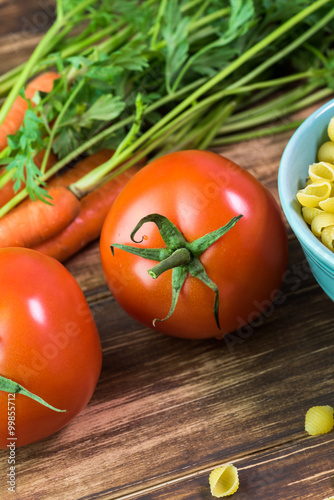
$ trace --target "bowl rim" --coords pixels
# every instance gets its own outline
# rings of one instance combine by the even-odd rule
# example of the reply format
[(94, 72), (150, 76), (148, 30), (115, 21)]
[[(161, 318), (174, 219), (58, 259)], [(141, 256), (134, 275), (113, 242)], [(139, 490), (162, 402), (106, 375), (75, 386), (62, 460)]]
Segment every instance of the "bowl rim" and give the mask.
[(304, 221), (301, 215), (294, 211), (291, 205), (291, 200), (287, 200), (285, 196), (285, 185), (288, 179), (288, 159), (294, 148), (296, 142), (302, 137), (304, 133), (317, 118), (331, 108), (333, 108), (333, 117), (334, 115), (334, 99), (332, 99), (324, 104), (308, 116), (296, 130), (289, 140), (283, 152), (280, 162), (278, 172), (278, 192), (283, 211), (291, 228), (300, 242), (311, 254), (316, 253), (316, 258), (321, 261), (327, 266), (334, 269), (334, 253), (329, 249), (313, 234), (311, 230)]

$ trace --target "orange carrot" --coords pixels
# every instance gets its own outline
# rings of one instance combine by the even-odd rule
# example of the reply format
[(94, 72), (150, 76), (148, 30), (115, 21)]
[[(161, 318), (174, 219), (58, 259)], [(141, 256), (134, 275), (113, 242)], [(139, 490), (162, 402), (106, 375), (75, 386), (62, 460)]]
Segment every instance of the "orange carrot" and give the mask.
[[(15, 194), (13, 187), (14, 185), (14, 181), (10, 180), (0, 189), (0, 208), (4, 205), (11, 199), (12, 199)], [(51, 152), (48, 159), (46, 166), (46, 171), (48, 170), (56, 163), (57, 159), (55, 155)], [(44, 151), (40, 151), (34, 159), (36, 166), (41, 167), (44, 155)], [(18, 190), (19, 193), (24, 186)]]
[(49, 71), (51, 72), (45, 72), (39, 75), (32, 80), (27, 86), (25, 92), (27, 99), (32, 99), (37, 91), (48, 92), (52, 90), (54, 84), (54, 80), (58, 79), (60, 75), (58, 73)]
[[(26, 198), (18, 207), (13, 209), (6, 215), (0, 219), (0, 246), (25, 246), (29, 247), (37, 245), (46, 239), (51, 237), (72, 222), (72, 217), (65, 223), (61, 223), (60, 229), (55, 219), (59, 217), (56, 210), (50, 210), (50, 206), (42, 202), (38, 201), (34, 202)], [(53, 189), (60, 186), (65, 187), (79, 179), (97, 166), (104, 162), (112, 156), (113, 151), (109, 150), (102, 150), (78, 162), (78, 163), (61, 174), (56, 174), (50, 181), (48, 185), (49, 193), (53, 198)], [(8, 228), (5, 233), (2, 227), (7, 225), (7, 220), (13, 219), (15, 225), (16, 218), (21, 218), (21, 224), (25, 224), (25, 211), (27, 211), (27, 217), (30, 217), (29, 210), (40, 211), (40, 217), (44, 219), (44, 211), (49, 214), (51, 223), (51, 228), (49, 222), (41, 230), (41, 234), (37, 236), (35, 241), (35, 236), (31, 235), (31, 241), (26, 234), (23, 239), (19, 236), (8, 236)], [(37, 204), (38, 208), (33, 209), (32, 206)], [(36, 224), (37, 228), (36, 231), (39, 231), (37, 221)], [(12, 245), (9, 244), (10, 241), (14, 241)], [(13, 232), (16, 230), (13, 226)], [(51, 202), (54, 203), (53, 199)]]
[[(104, 220), (114, 200), (126, 183), (137, 171), (139, 167), (134, 167), (119, 175), (85, 197), (81, 201), (81, 209), (75, 220), (67, 227), (62, 231), (51, 238), (38, 245), (35, 249), (53, 257), (62, 262), (66, 260), (92, 241), (98, 238), (100, 234)], [(74, 182), (87, 172), (106, 161), (112, 156), (113, 152), (109, 150), (102, 150), (84, 159), (67, 172), (52, 181), (55, 183), (60, 183), (67, 185)]]
[[(28, 104), (21, 96), (17, 96), (10, 110), (0, 127), (0, 151), (4, 149), (7, 145), (7, 136), (11, 134), (15, 134), (22, 124), (25, 114), (28, 108)], [(27, 85), (25, 92), (26, 99), (32, 99), (36, 91), (50, 92), (53, 87), (54, 80), (59, 78), (59, 74), (52, 72), (45, 72), (38, 76)]]
[(0, 248), (13, 246), (26, 247), (32, 247), (37, 245), (67, 227), (76, 217), (80, 211), (81, 203), (71, 191), (66, 186), (54, 186), (49, 189), (49, 193), (52, 198), (52, 205), (49, 205), (44, 202), (39, 200), (35, 201), (29, 200), (14, 208), (10, 212), (0, 219)]
[[(48, 186), (62, 185), (66, 186), (76, 181), (93, 169), (109, 159), (114, 152), (110, 150), (102, 150), (80, 161), (72, 167), (67, 170), (63, 173), (58, 173), (48, 182)], [(14, 196), (13, 184), (14, 185), (13, 181), (10, 181), (0, 189), (0, 208)], [(56, 163), (57, 158), (51, 151), (46, 167), (46, 171)], [(35, 160), (36, 165), (40, 167), (42, 163), (44, 152), (41, 152), (36, 155)]]
[(131, 177), (138, 171), (138, 167), (132, 167), (127, 170), (83, 198), (81, 202), (81, 209), (78, 215), (71, 224), (58, 234), (35, 247), (35, 249), (60, 261), (63, 262), (76, 253), (92, 241), (99, 237), (106, 216), (112, 204), (119, 193)]

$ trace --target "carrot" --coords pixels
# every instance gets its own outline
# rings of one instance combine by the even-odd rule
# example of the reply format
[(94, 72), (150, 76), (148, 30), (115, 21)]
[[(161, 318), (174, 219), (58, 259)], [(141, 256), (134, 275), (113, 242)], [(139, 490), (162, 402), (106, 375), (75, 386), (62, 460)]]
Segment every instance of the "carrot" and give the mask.
[[(9, 246), (24, 246), (29, 247), (37, 245), (46, 239), (51, 237), (72, 222), (73, 218), (66, 219), (67, 215), (66, 206), (64, 215), (66, 222), (59, 222), (59, 226), (56, 219), (62, 218), (62, 214), (59, 214), (48, 205), (39, 201), (33, 202), (32, 200), (26, 199), (17, 207), (0, 219), (0, 247)], [(52, 198), (54, 193), (53, 189), (59, 187), (65, 187), (79, 179), (97, 166), (111, 157), (114, 151), (105, 149), (85, 158), (61, 174), (56, 174), (50, 181), (48, 185), (49, 193)], [(24, 233), (20, 235), (15, 234), (18, 221), (21, 226), (29, 223), (28, 220), (31, 216), (30, 212), (32, 209), (34, 214), (40, 212), (41, 224), (36, 219), (36, 228), (31, 230), (31, 237)], [(51, 203), (57, 204), (58, 200), (51, 200)], [(72, 192), (65, 190), (66, 195)], [(74, 200), (77, 200), (80, 206), (80, 202), (74, 196)], [(39, 229), (37, 227), (41, 225), (44, 225)], [(25, 212), (27, 218), (27, 222), (25, 219)], [(13, 234), (10, 233), (12, 227)], [(44, 219), (48, 222), (43, 223)], [(46, 217), (50, 217), (49, 221)], [(34, 230), (35, 236), (33, 234)]]
[[(80, 161), (72, 167), (67, 170), (63, 173), (57, 174), (49, 181), (48, 186), (62, 185), (66, 186), (76, 181), (93, 169), (111, 157), (114, 152), (110, 150), (102, 150)], [(0, 208), (14, 196), (13, 184), (14, 185), (13, 181), (10, 181), (0, 189)], [(46, 171), (56, 163), (57, 158), (51, 151), (50, 153), (46, 167)], [(36, 155), (35, 160), (36, 165), (40, 167), (42, 163), (44, 152), (41, 151)]]
[(27, 99), (32, 99), (37, 91), (48, 92), (52, 90), (54, 84), (54, 80), (58, 79), (60, 75), (58, 73), (49, 71), (51, 72), (45, 72), (41, 74), (36, 77), (30, 82), (28, 84), (26, 88), (25, 93)]
[[(10, 110), (0, 127), (0, 152), (7, 146), (7, 136), (18, 131), (23, 121), (26, 112), (28, 108), (28, 104), (21, 96), (17, 96)], [(25, 91), (25, 95), (28, 99), (32, 99), (36, 91), (50, 92), (53, 87), (54, 80), (59, 78), (59, 74), (52, 72), (46, 72), (39, 75), (28, 84)]]
[(35, 249), (56, 259), (63, 262), (76, 253), (92, 241), (99, 237), (106, 216), (112, 204), (119, 193), (131, 177), (138, 171), (138, 167), (132, 167), (111, 180), (82, 199), (80, 212), (73, 222), (62, 231), (39, 245), (35, 247)]
[[(12, 199), (15, 194), (14, 187), (14, 181), (10, 180), (0, 189), (0, 208), (4, 205), (11, 199)], [(57, 159), (55, 155), (51, 151), (46, 165), (46, 171), (48, 170), (56, 163)], [(40, 151), (34, 159), (36, 166), (41, 167), (44, 155), (44, 151)], [(17, 191), (21, 191), (23, 187)]]
[(0, 247), (9, 247), (13, 246), (26, 247), (32, 247), (37, 245), (65, 228), (73, 221), (80, 211), (81, 203), (72, 192), (66, 186), (54, 186), (49, 189), (49, 193), (52, 198), (52, 206), (40, 200), (34, 201), (30, 200), (18, 206), (0, 219)]
[(35, 247), (35, 249), (60, 261), (63, 262), (100, 236), (102, 227), (107, 214), (112, 204), (119, 193), (131, 177), (137, 172), (139, 167), (134, 166), (119, 175), (91, 193), (82, 199), (80, 211), (78, 215), (69, 226), (59, 233)]

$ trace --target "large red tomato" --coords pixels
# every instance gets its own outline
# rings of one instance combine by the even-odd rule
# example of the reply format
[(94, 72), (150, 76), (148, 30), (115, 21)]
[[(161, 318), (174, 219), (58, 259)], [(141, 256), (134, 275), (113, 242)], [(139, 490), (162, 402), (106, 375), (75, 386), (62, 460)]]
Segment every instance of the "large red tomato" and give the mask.
[[(187, 338), (219, 337), (238, 328), (257, 317), (272, 301), (281, 284), (287, 265), (287, 236), (280, 209), (271, 194), (252, 175), (229, 160), (211, 152), (189, 150), (168, 154), (153, 161), (136, 174), (123, 190), (111, 209), (105, 221), (100, 240), (100, 250), (103, 269), (108, 286), (120, 305), (139, 322), (171, 335)], [(176, 248), (184, 246), (191, 250), (189, 258), (182, 261), (175, 260), (176, 266), (173, 270), (166, 270), (154, 280), (148, 272), (160, 259), (157, 251), (146, 251), (145, 257), (128, 252), (135, 251), (122, 246), (126, 245), (140, 249), (152, 249), (163, 248), (161, 258), (171, 255)], [(193, 242), (225, 225), (232, 220), (233, 224), (226, 233), (211, 244), (200, 255), (191, 249), (197, 248)], [(181, 234), (176, 243), (168, 236), (175, 231), (175, 226)], [(216, 296), (219, 308), (215, 317), (213, 309)], [(175, 310), (171, 313), (172, 297), (176, 303)], [(197, 276), (194, 272), (194, 264), (197, 269), (204, 268)], [(129, 237), (136, 226), (135, 234)], [(179, 279), (179, 294), (176, 283)], [(240, 220), (232, 219), (240, 215)], [(182, 236), (186, 243), (182, 245)], [(166, 218), (174, 225), (167, 223)]]
[(11, 442), (16, 447), (31, 443), (50, 435), (64, 426), (87, 405), (97, 384), (101, 368), (102, 352), (98, 331), (86, 300), (77, 282), (65, 267), (57, 261), (36, 251), (22, 248), (0, 249), (0, 375), (17, 383), (55, 408), (66, 411), (57, 412), (22, 394), (3, 391), (3, 380), (0, 386), (0, 448), (7, 448)]

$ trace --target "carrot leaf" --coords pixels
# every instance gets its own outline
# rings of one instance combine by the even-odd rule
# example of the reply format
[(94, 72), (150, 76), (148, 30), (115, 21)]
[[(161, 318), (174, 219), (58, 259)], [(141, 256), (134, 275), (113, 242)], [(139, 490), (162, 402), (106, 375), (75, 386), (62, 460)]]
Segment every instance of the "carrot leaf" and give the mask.
[(40, 151), (44, 146), (44, 141), (43, 136), (45, 129), (43, 121), (34, 113), (32, 109), (27, 109), (23, 123), (18, 132), (14, 135), (8, 135), (9, 155), (1, 160), (1, 164), (6, 165), (6, 171), (13, 171), (14, 191), (17, 192), (24, 184), (31, 199), (38, 199), (45, 200), (49, 197), (47, 192), (44, 188), (45, 184), (41, 180), (42, 173), (34, 161), (35, 152)]

